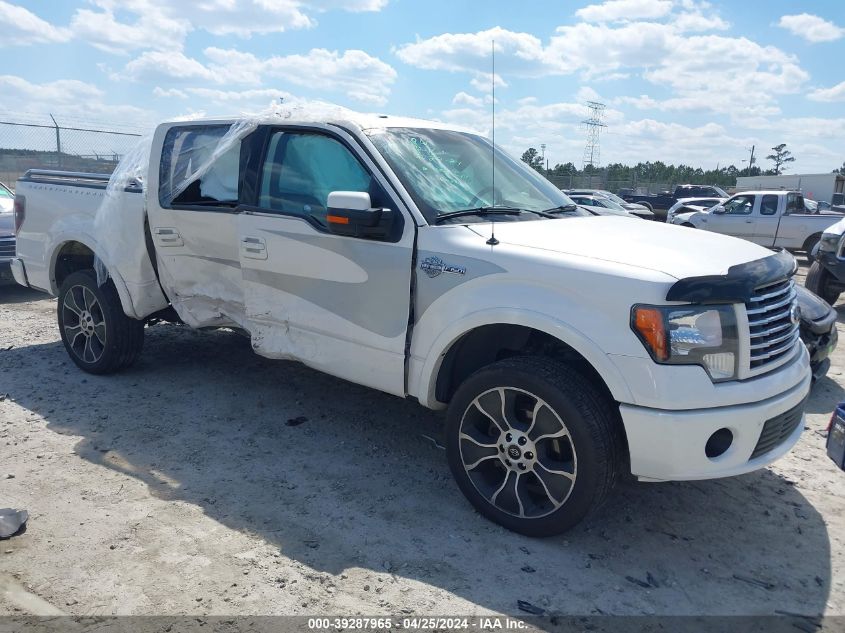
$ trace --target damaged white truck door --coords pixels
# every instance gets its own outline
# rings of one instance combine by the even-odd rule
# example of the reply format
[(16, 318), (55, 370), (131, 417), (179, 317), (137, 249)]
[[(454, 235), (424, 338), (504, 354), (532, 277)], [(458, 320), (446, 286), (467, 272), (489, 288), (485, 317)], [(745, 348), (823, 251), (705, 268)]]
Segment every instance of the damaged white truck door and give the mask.
[(220, 141), (229, 129), (229, 124), (203, 124), (159, 129), (153, 143), (153, 148), (161, 148), (161, 163), (151, 167), (147, 200), (150, 231), (158, 259), (159, 277), (173, 306), (184, 321), (194, 327), (235, 325), (244, 327), (243, 283), (238, 252), (237, 206), (238, 202), (240, 140), (233, 142), (213, 161), (214, 152), (221, 149)]
[[(247, 320), (255, 352), (268, 357), (295, 359), (324, 372), (398, 395), (405, 396), (405, 347), (409, 313), (414, 224), (388, 192), (383, 176), (350, 137), (338, 131), (319, 127), (287, 129), (282, 127), (265, 130), (253, 203), (244, 205), (238, 218), (240, 259), (243, 272)], [(373, 207), (390, 208), (394, 220), (391, 235), (376, 239), (334, 234), (329, 227), (327, 202), (329, 193), (337, 191), (368, 192)]]

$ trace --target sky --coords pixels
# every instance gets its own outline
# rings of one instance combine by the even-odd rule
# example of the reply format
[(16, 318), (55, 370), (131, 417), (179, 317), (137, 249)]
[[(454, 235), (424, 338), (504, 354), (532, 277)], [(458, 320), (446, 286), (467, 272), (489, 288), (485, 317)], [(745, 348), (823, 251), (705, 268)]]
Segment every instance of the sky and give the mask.
[[(260, 111), (281, 98), (330, 101), (356, 110), (447, 121), (490, 135), (495, 115), (496, 142), (518, 157), (527, 147), (544, 145), (549, 165), (568, 162), (583, 165), (588, 100), (604, 103), (600, 164), (661, 161), (710, 169), (728, 164), (745, 168), (753, 145), (759, 167), (770, 167), (765, 158), (775, 144), (786, 143), (796, 158), (789, 173), (827, 173), (845, 162), (845, 18), (840, 0), (756, 0), (713, 2), (701, 0), (607, 0), (603, 2), (552, 0), (195, 0), (0, 0), (2, 67), (0, 71), (0, 120), (41, 121), (51, 112), (61, 124), (141, 132), (174, 117), (226, 115)], [(491, 47), (495, 47), (495, 74), (491, 73)]]

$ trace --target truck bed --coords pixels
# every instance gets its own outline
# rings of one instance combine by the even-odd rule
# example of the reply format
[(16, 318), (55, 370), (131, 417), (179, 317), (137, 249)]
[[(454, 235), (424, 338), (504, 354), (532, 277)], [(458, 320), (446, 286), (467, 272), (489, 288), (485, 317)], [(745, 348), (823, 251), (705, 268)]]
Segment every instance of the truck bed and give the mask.
[(166, 305), (147, 251), (145, 241), (137, 239), (145, 230), (145, 209), (142, 182), (132, 181), (104, 208), (110, 176), (106, 174), (44, 170), (30, 170), (17, 181), (16, 194), (25, 198), (25, 218), (17, 240), (17, 255), (24, 263), (29, 285), (55, 295), (59, 290), (53, 270), (67, 245), (80, 244), (96, 254), (114, 280), (122, 299), (124, 309), (130, 316), (141, 317), (161, 308), (162, 301)]

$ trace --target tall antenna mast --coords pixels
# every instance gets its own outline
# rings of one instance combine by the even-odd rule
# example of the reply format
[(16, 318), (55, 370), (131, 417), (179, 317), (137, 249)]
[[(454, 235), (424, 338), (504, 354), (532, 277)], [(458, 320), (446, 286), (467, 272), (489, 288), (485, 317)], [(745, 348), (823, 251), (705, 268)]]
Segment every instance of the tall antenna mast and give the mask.
[[(491, 40), (491, 64), (492, 68), (491, 77), (492, 109), (492, 191), (493, 198), (492, 201), (492, 206), (496, 206), (496, 195), (495, 178), (496, 174), (495, 167), (496, 154), (495, 143), (495, 111), (496, 107), (495, 94), (495, 82), (496, 78), (495, 71), (495, 40)], [(495, 235), (495, 225), (494, 216), (491, 214), (491, 236), (486, 243), (492, 246), (500, 244)]]
[[(586, 169), (586, 165), (590, 165), (594, 168), (599, 166), (600, 162), (600, 133), (602, 128), (607, 127), (602, 121), (606, 104), (588, 100), (587, 105), (589, 110), (587, 119), (581, 122), (586, 127), (587, 139), (584, 151), (582, 169)], [(592, 169), (590, 175), (590, 188), (592, 185)]]

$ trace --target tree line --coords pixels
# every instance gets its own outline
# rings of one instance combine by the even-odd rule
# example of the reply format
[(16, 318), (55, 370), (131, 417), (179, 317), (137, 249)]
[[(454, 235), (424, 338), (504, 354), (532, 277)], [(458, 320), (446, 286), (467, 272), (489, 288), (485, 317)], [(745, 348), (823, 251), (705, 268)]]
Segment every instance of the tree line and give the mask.
[[(682, 164), (677, 165), (656, 161), (640, 162), (632, 166), (619, 163), (612, 163), (600, 169), (588, 164), (581, 170), (571, 162), (559, 163), (550, 168), (546, 167), (542, 155), (533, 147), (528, 148), (522, 155), (521, 160), (547, 177), (587, 176), (600, 174), (606, 182), (678, 183), (709, 184), (732, 188), (736, 183), (736, 178), (745, 176), (778, 175), (782, 174), (788, 165), (796, 160), (785, 144), (781, 143), (771, 148), (773, 152), (765, 158), (773, 163), (770, 169), (764, 170), (756, 164), (756, 159), (752, 159), (755, 164), (739, 169), (734, 164), (709, 170)], [(845, 162), (842, 167), (832, 171), (835, 173), (845, 174)]]

